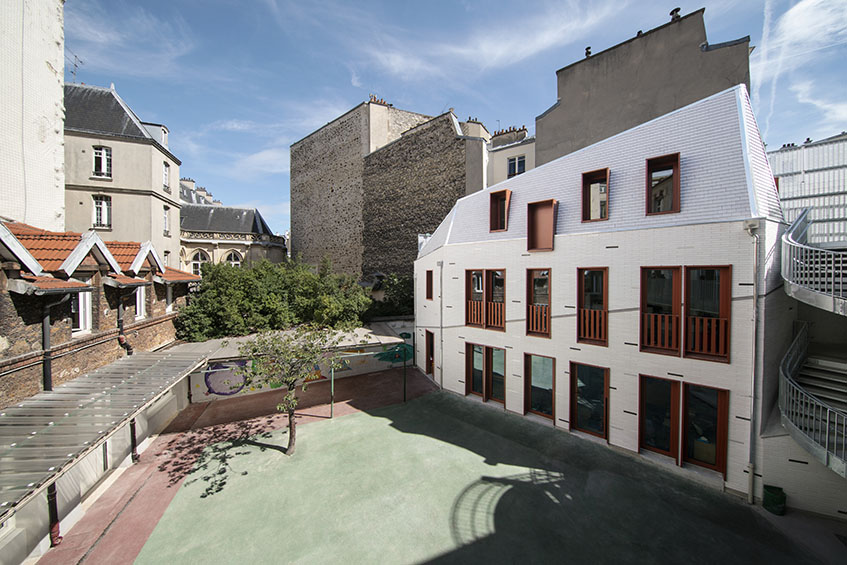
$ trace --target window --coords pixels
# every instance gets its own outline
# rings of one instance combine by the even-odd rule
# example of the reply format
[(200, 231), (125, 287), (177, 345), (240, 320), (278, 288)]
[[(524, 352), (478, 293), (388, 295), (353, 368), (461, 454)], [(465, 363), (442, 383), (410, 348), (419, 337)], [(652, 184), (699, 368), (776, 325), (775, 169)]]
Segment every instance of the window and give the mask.
[(466, 275), (466, 325), (477, 326), (492, 329), (505, 330), (505, 270), (467, 270)]
[(466, 394), (474, 394), (482, 397), (484, 401), (491, 400), (501, 403), (505, 403), (505, 349), (502, 349), (467, 343), (466, 348)]
[(728, 391), (685, 383), (684, 388), (684, 440), (683, 459), (688, 462), (721, 472), (726, 474), (726, 460), (728, 417)]
[(164, 225), (163, 234), (165, 236), (170, 236), (170, 229), (169, 231), (170, 223), (170, 207), (166, 205), (163, 208), (163, 227)]
[(641, 318), (640, 347), (642, 351), (679, 355), (680, 310), (681, 298), (680, 288), (681, 279), (679, 267), (641, 267)]
[(516, 156), (508, 159), (508, 178), (521, 174), (525, 172), (525, 156)]
[(594, 268), (578, 269), (577, 275), (578, 291), (577, 342), (607, 346), (608, 311), (608, 278), (607, 274), (608, 268)]
[(429, 375), (434, 375), (434, 334), (427, 330), (425, 333), (425, 372)]
[(648, 159), (646, 168), (647, 214), (656, 214), (680, 212), (680, 190), (679, 153), (670, 155)]
[(426, 300), (433, 300), (433, 270), (426, 270)]
[(242, 263), (242, 258), (239, 253), (235, 251), (230, 251), (224, 259), (224, 262), (227, 263), (231, 266), (236, 267), (240, 267)]
[(80, 292), (71, 294), (71, 319), (72, 335), (86, 333), (92, 329), (92, 309), (91, 292)]
[(168, 162), (163, 162), (163, 187), (166, 191), (170, 192), (170, 188), (169, 175), (170, 166)]
[(93, 176), (98, 177), (111, 178), (112, 174), (112, 157), (111, 148), (102, 146), (95, 146), (93, 149)]
[(527, 334), (549, 337), (551, 316), (550, 311), (550, 269), (528, 269), (527, 274)]
[(679, 407), (679, 382), (671, 380), (644, 375), (640, 375), (639, 402), (639, 444), (641, 448), (671, 457), (678, 461), (679, 449), (678, 443), (680, 414)]
[(605, 368), (571, 362), (570, 369), (572, 390), (571, 391), (571, 428), (604, 438), (608, 437), (609, 370)]
[(554, 418), (555, 389), (555, 359), (550, 357), (529, 354), (525, 354), (524, 358), (525, 366), (525, 411), (533, 413), (552, 419)]
[(147, 314), (146, 303), (146, 287), (140, 286), (136, 289), (135, 296), (135, 305), (136, 319), (145, 318)]
[(582, 203), (583, 211), (582, 222), (602, 220), (608, 219), (608, 198), (609, 168), (582, 174)]
[(207, 263), (211, 260), (205, 252), (201, 251), (197, 251), (192, 257), (191, 261), (191, 265), (192, 273), (196, 275), (202, 275), (202, 264)]
[(504, 190), (491, 193), (490, 200), (490, 231), (503, 231), (507, 230), (508, 222), (509, 207), (511, 194), (511, 190)]
[(163, 252), (163, 256), (164, 264), (166, 267), (170, 266), (170, 251), (165, 251)]
[(537, 202), (528, 204), (527, 223), (527, 229), (528, 251), (552, 251), (554, 247), (555, 223), (557, 207), (557, 201), (553, 199), (545, 201)]
[(685, 267), (686, 294), (685, 307), (686, 312), (685, 333), (685, 355), (712, 360), (729, 361), (729, 352), (731, 267)]
[(111, 228), (112, 223), (111, 220), (111, 196), (95, 195), (93, 198), (93, 226), (96, 228)]

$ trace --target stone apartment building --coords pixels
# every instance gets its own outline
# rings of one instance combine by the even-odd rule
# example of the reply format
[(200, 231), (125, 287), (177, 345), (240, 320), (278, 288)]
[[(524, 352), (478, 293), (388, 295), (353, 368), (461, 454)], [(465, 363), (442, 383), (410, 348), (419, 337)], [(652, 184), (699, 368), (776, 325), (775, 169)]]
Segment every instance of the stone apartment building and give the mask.
[(168, 130), (164, 125), (142, 122), (113, 88), (66, 83), (64, 92), (66, 113), (65, 124), (65, 228), (74, 231), (96, 230), (105, 239), (132, 241), (150, 241), (161, 253), (166, 266), (177, 267), (180, 248), (179, 229), (180, 202), (178, 197), (180, 160), (168, 150)]

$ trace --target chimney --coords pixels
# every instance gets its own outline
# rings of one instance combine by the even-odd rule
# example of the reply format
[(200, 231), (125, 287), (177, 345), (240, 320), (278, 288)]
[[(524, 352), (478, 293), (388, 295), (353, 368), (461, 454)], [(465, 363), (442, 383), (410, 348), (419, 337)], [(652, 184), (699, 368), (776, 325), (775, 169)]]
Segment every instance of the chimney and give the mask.
[(510, 144), (519, 142), (527, 137), (527, 130), (525, 125), (520, 128), (513, 126), (500, 130), (496, 131), (492, 134), (491, 143), (494, 148)]
[(189, 189), (193, 191), (196, 187), (196, 184), (194, 180), (190, 178), (186, 177), (180, 179), (180, 183), (184, 185)]

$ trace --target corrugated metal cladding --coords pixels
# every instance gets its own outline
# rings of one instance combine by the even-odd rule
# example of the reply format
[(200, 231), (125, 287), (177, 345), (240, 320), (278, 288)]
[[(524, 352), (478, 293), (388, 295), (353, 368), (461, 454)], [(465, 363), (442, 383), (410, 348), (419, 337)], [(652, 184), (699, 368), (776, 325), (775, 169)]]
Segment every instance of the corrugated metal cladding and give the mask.
[(784, 147), (768, 154), (774, 174), (778, 178), (780, 197), (787, 222), (793, 222), (803, 209), (812, 207), (811, 216), (813, 223), (809, 231), (810, 242), (814, 244), (847, 244), (847, 134), (842, 133), (831, 138), (794, 147)]

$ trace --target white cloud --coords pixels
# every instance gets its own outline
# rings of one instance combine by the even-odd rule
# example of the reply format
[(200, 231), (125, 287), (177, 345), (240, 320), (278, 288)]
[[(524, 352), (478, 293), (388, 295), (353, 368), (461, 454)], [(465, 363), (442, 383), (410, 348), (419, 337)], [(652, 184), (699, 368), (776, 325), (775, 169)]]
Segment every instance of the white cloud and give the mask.
[(353, 69), (351, 69), (351, 85), (358, 88), (362, 87), (362, 84), (359, 76), (357, 72)]
[(290, 156), (288, 145), (280, 147), (269, 147), (237, 159), (234, 164), (234, 171), (239, 176), (253, 177), (271, 174), (287, 174), (289, 171), (289, 162)]
[(803, 81), (794, 83), (790, 86), (790, 90), (795, 94), (798, 102), (814, 106), (823, 116), (817, 130), (827, 135), (832, 132), (847, 129), (847, 101), (842, 100), (838, 101), (826, 100), (816, 93), (815, 87), (813, 81)]

